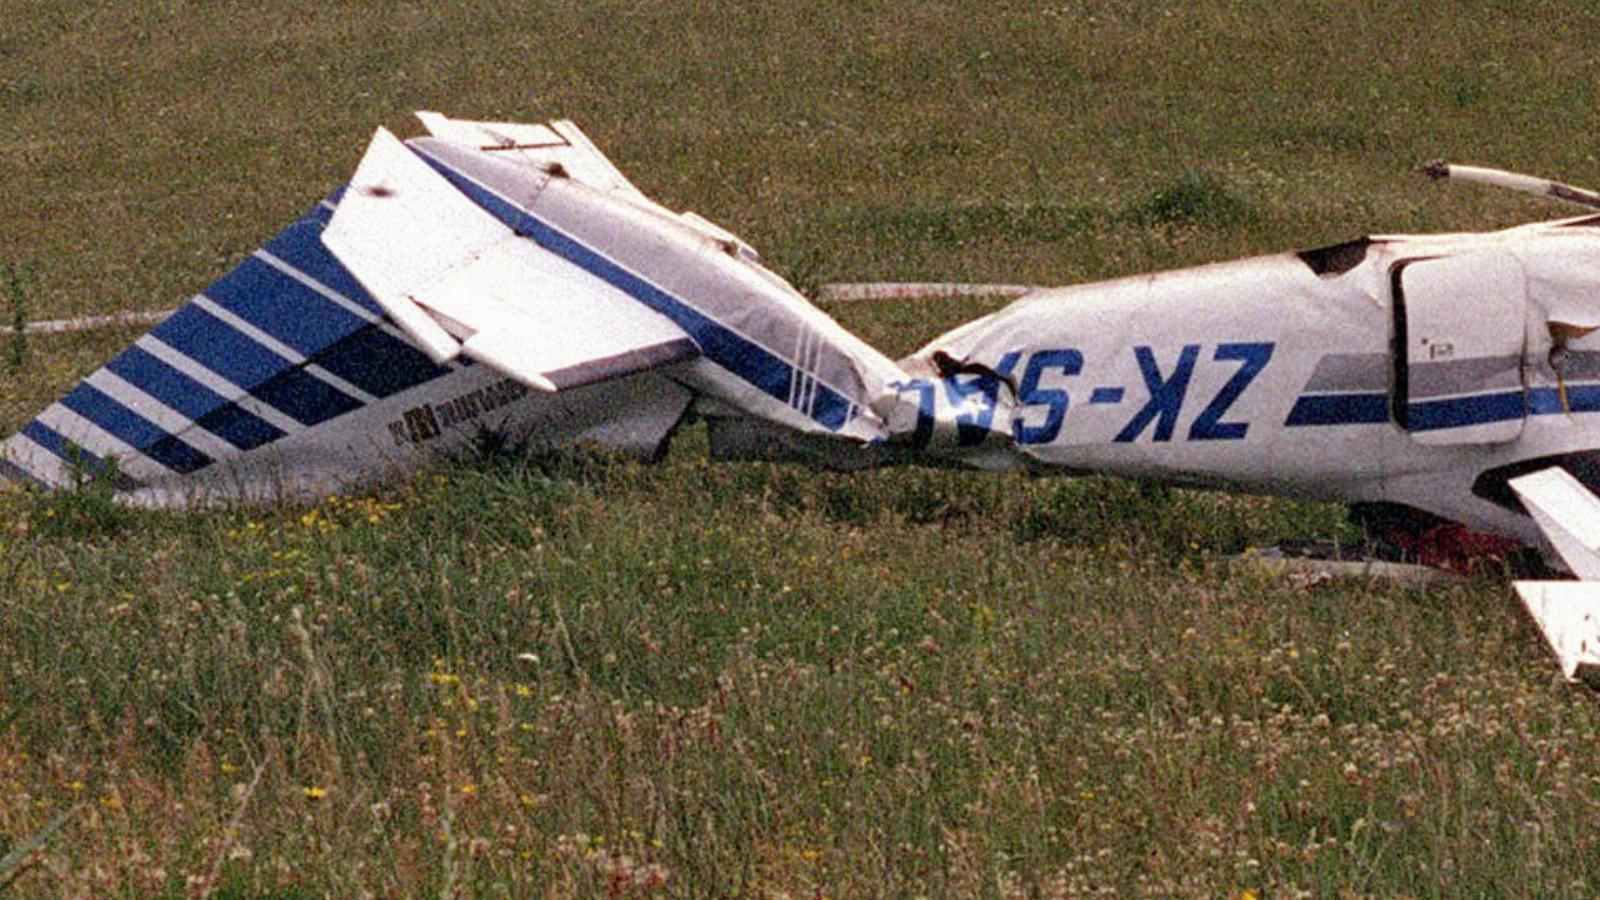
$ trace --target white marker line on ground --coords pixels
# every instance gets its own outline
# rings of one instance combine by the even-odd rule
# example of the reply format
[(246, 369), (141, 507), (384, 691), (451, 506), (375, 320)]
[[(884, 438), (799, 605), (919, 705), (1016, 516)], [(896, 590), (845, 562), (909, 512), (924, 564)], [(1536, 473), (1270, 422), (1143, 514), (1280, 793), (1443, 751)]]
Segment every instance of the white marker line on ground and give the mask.
[[(1042, 289), (1037, 286), (1016, 284), (887, 282), (833, 283), (822, 285), (817, 299), (824, 302), (841, 302), (959, 297), (1018, 297)], [(69, 333), (113, 326), (157, 324), (173, 313), (175, 309), (134, 311), (105, 315), (25, 323), (24, 335)], [(14, 325), (0, 325), (0, 335), (15, 334)], [(363, 309), (364, 317), (371, 317)]]

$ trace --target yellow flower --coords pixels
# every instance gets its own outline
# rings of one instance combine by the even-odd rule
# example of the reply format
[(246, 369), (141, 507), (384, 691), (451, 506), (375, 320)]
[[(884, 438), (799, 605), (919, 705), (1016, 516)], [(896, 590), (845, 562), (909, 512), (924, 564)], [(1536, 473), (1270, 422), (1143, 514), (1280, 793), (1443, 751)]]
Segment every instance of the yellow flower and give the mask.
[(327, 789), (323, 787), (315, 785), (311, 785), (304, 788), (304, 794), (307, 799), (315, 801), (320, 799), (327, 795)]
[(460, 786), (460, 792), (465, 796), (472, 796), (476, 794), (478, 789), (475, 783), (467, 782)]

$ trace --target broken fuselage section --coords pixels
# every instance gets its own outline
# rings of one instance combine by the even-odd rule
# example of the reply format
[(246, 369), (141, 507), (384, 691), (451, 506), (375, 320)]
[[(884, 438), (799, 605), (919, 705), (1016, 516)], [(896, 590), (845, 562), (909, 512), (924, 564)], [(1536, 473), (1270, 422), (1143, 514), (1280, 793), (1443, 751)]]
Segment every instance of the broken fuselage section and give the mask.
[(1594, 219), (1578, 219), (1483, 234), (1379, 237), (1328, 248), (1040, 292), (935, 340), (901, 365), (919, 376), (896, 386), (919, 410), (916, 424), (900, 438), (913, 448), (987, 467), (1095, 471), (1153, 480), (1362, 503), (1397, 504), (1530, 544), (1538, 533), (1506, 485), (1507, 478), (1560, 462), (1583, 478), (1600, 472), (1592, 457), (1600, 437), (1600, 228)]

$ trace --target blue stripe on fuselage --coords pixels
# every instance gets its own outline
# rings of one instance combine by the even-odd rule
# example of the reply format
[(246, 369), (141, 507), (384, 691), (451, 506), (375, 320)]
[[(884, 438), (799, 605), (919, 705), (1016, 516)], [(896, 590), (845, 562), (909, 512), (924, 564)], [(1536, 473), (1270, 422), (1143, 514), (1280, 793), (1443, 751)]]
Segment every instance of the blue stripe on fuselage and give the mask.
[(1285, 423), (1287, 427), (1382, 423), (1389, 420), (1388, 398), (1386, 394), (1354, 393), (1303, 396), (1297, 400)]
[(1527, 405), (1523, 391), (1511, 391), (1408, 403), (1407, 408), (1408, 431), (1420, 432), (1472, 426), (1519, 419), (1527, 415)]
[[(1526, 391), (1506, 391), (1413, 402), (1407, 406), (1412, 431), (1430, 431), (1479, 425), (1537, 415), (1551, 415), (1600, 411), (1600, 384), (1568, 385), (1564, 403), (1559, 389), (1552, 387), (1531, 388)], [(1284, 425), (1291, 427), (1382, 423), (1390, 420), (1388, 395), (1383, 393), (1308, 394), (1297, 399)]]

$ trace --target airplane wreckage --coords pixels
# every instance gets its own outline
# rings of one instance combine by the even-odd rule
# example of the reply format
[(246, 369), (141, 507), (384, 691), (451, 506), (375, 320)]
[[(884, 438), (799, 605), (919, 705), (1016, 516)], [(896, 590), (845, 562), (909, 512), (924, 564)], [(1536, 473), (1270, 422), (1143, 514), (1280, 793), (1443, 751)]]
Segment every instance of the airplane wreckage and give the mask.
[[(1425, 557), (1483, 543), (1544, 543), (1581, 579), (1600, 579), (1600, 502), (1584, 488), (1600, 481), (1600, 214), (1483, 233), (1369, 237), (1330, 247), (1032, 293), (895, 361), (856, 338), (767, 268), (741, 239), (693, 213), (675, 213), (648, 199), (569, 121), (537, 125), (474, 122), (420, 112), (429, 136), (403, 141), (380, 128), (351, 180), (0, 444), (0, 476), (51, 489), (102, 472), (129, 503), (158, 506), (315, 496), (390, 477), (465, 446), (486, 430), (548, 448), (585, 442), (644, 457), (658, 454), (686, 415), (706, 419), (717, 458), (782, 458), (847, 468), (933, 460), (993, 469), (1091, 471), (1173, 483), (1342, 501), (1382, 536)], [(1571, 678), (1600, 670), (1600, 584), (1521, 581), (1518, 590)], [(1526, 176), (1433, 163), (1430, 174), (1496, 183), (1600, 207), (1600, 195)]]

